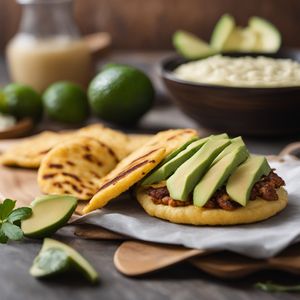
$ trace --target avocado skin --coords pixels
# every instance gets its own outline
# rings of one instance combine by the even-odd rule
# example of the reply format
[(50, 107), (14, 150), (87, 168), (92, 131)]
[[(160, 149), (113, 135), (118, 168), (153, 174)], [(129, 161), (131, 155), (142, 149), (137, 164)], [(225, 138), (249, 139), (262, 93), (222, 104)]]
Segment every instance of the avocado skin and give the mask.
[(223, 185), (231, 174), (237, 167), (239, 165), (247, 159), (249, 155), (246, 146), (239, 142), (231, 144), (224, 149), (219, 155), (225, 152), (226, 154), (214, 164), (210, 168), (200, 181), (196, 186), (193, 193), (193, 202), (195, 206), (202, 207), (206, 204), (208, 200), (212, 197), (216, 190), (223, 186)]
[(260, 180), (263, 175), (267, 175), (270, 173), (271, 169), (265, 157), (261, 156), (250, 155), (248, 159), (235, 170), (229, 178), (226, 186), (226, 190), (231, 199), (236, 202), (243, 206), (247, 206), (246, 205), (250, 197), (251, 191), (255, 183)]
[(229, 139), (211, 139), (189, 159), (179, 167), (176, 171), (167, 181), (167, 187), (170, 193), (170, 197), (176, 200), (186, 201), (190, 192), (192, 191), (201, 178), (217, 155), (227, 146), (231, 143)]

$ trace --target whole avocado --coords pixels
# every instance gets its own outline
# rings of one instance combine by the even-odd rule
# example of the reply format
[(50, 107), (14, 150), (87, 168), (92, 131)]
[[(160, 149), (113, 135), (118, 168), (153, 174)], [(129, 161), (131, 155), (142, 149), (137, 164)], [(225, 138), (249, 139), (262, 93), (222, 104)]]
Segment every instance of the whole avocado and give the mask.
[(125, 65), (112, 64), (108, 67), (104, 67), (104, 70), (95, 77), (90, 84), (88, 90), (88, 95), (91, 108), (96, 115), (104, 120), (122, 125), (129, 126), (134, 125), (152, 106), (154, 98), (154, 88), (149, 78), (141, 71), (133, 67)]

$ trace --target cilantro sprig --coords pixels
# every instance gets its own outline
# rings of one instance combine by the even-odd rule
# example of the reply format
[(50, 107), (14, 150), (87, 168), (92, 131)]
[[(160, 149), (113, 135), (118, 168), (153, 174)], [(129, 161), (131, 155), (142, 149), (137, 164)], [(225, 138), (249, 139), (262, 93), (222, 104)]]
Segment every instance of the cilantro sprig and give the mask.
[(23, 207), (15, 209), (16, 201), (9, 199), (5, 199), (0, 205), (0, 243), (4, 244), (8, 242), (8, 240), (21, 240), (23, 237), (23, 233), (20, 227), (21, 223), (20, 221), (26, 219), (31, 216), (32, 212), (31, 208), (27, 207)]

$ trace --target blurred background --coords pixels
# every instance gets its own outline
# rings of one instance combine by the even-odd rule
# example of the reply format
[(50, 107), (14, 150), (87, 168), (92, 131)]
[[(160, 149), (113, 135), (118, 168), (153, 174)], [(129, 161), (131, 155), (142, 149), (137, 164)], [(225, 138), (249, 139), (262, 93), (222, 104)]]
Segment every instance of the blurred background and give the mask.
[[(148, 1), (142, 0), (76, 0), (74, 8), (75, 18), (82, 33), (86, 34), (101, 31), (106, 31), (111, 33), (114, 49), (171, 49), (171, 34), (178, 28), (187, 30), (197, 34), (203, 38), (208, 40), (215, 24), (221, 15), (226, 12), (234, 15), (239, 25), (246, 25), (249, 16), (257, 15), (267, 19), (276, 25), (283, 35), (283, 45), (294, 47), (300, 47), (299, 23), (300, 15), (300, 0), (253, 0), (249, 1), (233, 0), (155, 0)], [(20, 6), (13, 0), (0, 0), (0, 20), (1, 24), (0, 37), (0, 49), (3, 53), (6, 44), (17, 30), (21, 12)]]

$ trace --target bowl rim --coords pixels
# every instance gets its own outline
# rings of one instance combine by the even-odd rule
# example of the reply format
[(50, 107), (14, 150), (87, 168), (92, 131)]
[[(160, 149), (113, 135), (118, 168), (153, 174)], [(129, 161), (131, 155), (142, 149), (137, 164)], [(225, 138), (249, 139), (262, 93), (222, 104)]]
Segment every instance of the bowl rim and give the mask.
[[(197, 88), (208, 88), (221, 89), (231, 91), (229, 90), (254, 91), (267, 91), (272, 92), (285, 91), (300, 90), (300, 86), (289, 86), (269, 87), (229, 86), (217, 84), (202, 83), (194, 82), (177, 78), (172, 71), (177, 67), (182, 64), (189, 62), (194, 60), (186, 59), (178, 54), (173, 54), (163, 58), (160, 62), (159, 65), (160, 76), (165, 79), (167, 79), (176, 83)], [(238, 57), (245, 56), (249, 56), (253, 57), (262, 56), (274, 58), (289, 58), (295, 60), (294, 56), (298, 56), (299, 58), (298, 62), (300, 63), (300, 50), (295, 49), (291, 48), (285, 48), (275, 53), (253, 52), (233, 52), (219, 53), (225, 56)], [(169, 67), (174, 64), (173, 68)], [(206, 57), (201, 59), (208, 58)]]

